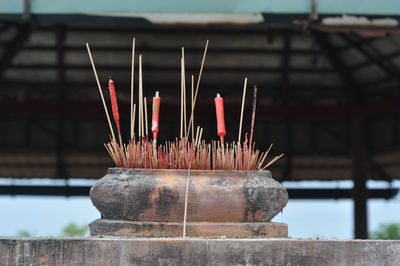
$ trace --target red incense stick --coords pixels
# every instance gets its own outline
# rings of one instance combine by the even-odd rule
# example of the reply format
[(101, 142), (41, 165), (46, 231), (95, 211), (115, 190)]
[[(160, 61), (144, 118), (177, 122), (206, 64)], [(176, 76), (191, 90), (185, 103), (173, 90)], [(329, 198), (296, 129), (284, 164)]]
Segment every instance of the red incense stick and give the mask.
[(152, 119), (152, 127), (151, 129), (153, 133), (153, 140), (155, 144), (157, 140), (157, 136), (159, 129), (159, 117), (160, 103), (161, 99), (159, 96), (159, 92), (157, 91), (156, 90), (155, 97), (153, 97)]
[(223, 98), (219, 96), (221, 95), (218, 93), (216, 98), (215, 99), (216, 116), (217, 120), (217, 134), (220, 138), (222, 147), (224, 144), (224, 137), (226, 134), (224, 116), (224, 111)]
[(120, 128), (119, 120), (119, 116), (117, 100), (116, 93), (113, 80), (112, 80), (110, 76), (109, 81), (109, 88), (110, 96), (112, 107), (113, 115), (115, 122), (117, 126), (118, 136), (119, 134), (119, 139), (121, 147), (122, 147), (122, 142)]

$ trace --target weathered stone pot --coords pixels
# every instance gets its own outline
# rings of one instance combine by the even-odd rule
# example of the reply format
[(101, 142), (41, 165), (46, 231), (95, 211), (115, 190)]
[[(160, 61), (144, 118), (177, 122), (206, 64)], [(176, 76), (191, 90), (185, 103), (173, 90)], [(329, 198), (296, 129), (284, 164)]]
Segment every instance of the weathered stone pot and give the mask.
[[(190, 170), (187, 216), (187, 222), (222, 222), (226, 223), (245, 222), (268, 222), (285, 207), (288, 200), (288, 195), (286, 189), (273, 179), (269, 171), (214, 171)], [(138, 169), (132, 169), (110, 168), (107, 175), (102, 178), (91, 188), (90, 197), (95, 207), (100, 211), (103, 219), (142, 222), (182, 222), (184, 214), (185, 193), (188, 170)]]

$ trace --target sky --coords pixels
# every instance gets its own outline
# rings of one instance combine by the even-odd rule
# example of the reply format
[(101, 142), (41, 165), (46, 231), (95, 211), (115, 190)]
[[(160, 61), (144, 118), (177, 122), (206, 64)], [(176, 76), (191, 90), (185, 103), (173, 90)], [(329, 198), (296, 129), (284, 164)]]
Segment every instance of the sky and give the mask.
[[(100, 214), (91, 203), (89, 197), (55, 197), (33, 196), (0, 196), (0, 236), (15, 236), (19, 230), (25, 230), (36, 236), (59, 236), (62, 228), (70, 222), (74, 222), (79, 225), (85, 225), (96, 219), (100, 218)], [(306, 238), (353, 239), (353, 200), (290, 200), (284, 210), (273, 219), (274, 222), (284, 222), (288, 224), (289, 236), (293, 238)], [(373, 199), (368, 201), (368, 223), (369, 231), (376, 230), (380, 224), (389, 223), (400, 223), (400, 192), (394, 199), (388, 200)], [(289, 188), (313, 187), (336, 188), (351, 188), (353, 184), (349, 181), (341, 181), (339, 182), (287, 182), (283, 184)], [(366, 185), (370, 188), (385, 188), (389, 185), (384, 182), (370, 182)], [(81, 185), (94, 181), (80, 180), (74, 180), (72, 185)], [(20, 181), (0, 179), (0, 184), (13, 183), (19, 183)], [(43, 184), (43, 180), (29, 180), (29, 184)], [(400, 180), (392, 182), (392, 187), (400, 189)], [(54, 181), (46, 181), (50, 184), (54, 184)], [(55, 181), (59, 183), (64, 181)]]

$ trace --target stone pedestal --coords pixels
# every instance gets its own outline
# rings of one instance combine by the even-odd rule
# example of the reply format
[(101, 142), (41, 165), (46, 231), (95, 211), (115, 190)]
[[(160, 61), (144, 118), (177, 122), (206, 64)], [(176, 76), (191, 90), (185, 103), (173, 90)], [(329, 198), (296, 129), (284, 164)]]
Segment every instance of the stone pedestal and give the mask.
[(187, 237), (231, 237), (235, 238), (258, 237), (287, 237), (287, 225), (280, 223), (270, 223), (271, 219), (284, 208), (288, 199), (286, 189), (273, 179), (269, 171), (211, 171), (193, 170), (189, 172), (185, 170), (137, 169), (129, 169), (111, 168), (106, 176), (99, 180), (92, 188), (90, 192), (90, 197), (94, 205), (102, 213), (102, 219), (90, 223), (90, 234), (98, 236), (104, 235), (138, 237), (175, 237), (182, 236), (186, 187), (187, 179), (189, 184), (187, 216)]
[[(191, 237), (212, 238), (219, 238), (223, 237), (236, 238), (241, 238), (258, 237), (265, 238), (288, 237), (288, 226), (284, 223), (258, 222), (224, 223), (202, 222), (190, 222), (186, 224), (186, 234)], [(117, 220), (98, 219), (90, 223), (90, 236), (111, 236), (134, 237), (150, 237), (154, 238), (175, 237), (182, 237), (183, 227), (183, 223), (177, 222), (137, 222)]]

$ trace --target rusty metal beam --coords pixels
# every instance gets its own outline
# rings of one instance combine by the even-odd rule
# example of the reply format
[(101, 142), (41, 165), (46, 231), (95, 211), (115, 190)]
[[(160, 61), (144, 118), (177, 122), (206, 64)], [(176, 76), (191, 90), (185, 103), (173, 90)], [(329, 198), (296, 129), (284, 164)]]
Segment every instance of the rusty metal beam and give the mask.
[(372, 64), (377, 64), (377, 63), (395, 59), (396, 57), (400, 56), (400, 51), (396, 51), (386, 55), (382, 55), (371, 60), (366, 61), (352, 66), (351, 69), (353, 70), (358, 69), (369, 66)]
[[(244, 48), (232, 47), (214, 47), (207, 52), (208, 55), (224, 54), (222, 55), (231, 54), (270, 54), (274, 55), (284, 52), (279, 48), (262, 47), (252, 48), (242, 47)], [(137, 45), (137, 49), (143, 53), (163, 53), (176, 55), (180, 55), (180, 50), (176, 47), (158, 47), (143, 45)], [(131, 47), (125, 46), (114, 46), (96, 45), (93, 49), (93, 51), (100, 52), (127, 53), (131, 53)], [(32, 51), (47, 51), (51, 52), (56, 50), (58, 48), (56, 46), (28, 44), (22, 48), (23, 50)], [(312, 50), (300, 49), (292, 48), (290, 52), (293, 54), (303, 55), (318, 54), (320, 51)], [(191, 47), (185, 46), (185, 54), (201, 54), (205, 48), (199, 47)], [(66, 45), (64, 50), (70, 52), (82, 52), (83, 47), (79, 45)], [(6, 45), (9, 43), (0, 41), (0, 45)]]
[[(374, 61), (378, 67), (384, 71), (388, 76), (399, 82), (400, 82), (400, 73), (393, 68), (393, 66), (390, 67), (380, 60), (376, 60), (380, 57), (380, 55), (376, 56), (374, 55), (370, 52), (362, 45), (355, 41), (353, 37), (348, 34), (343, 33), (339, 34), (339, 36), (350, 44), (352, 45), (362, 54), (370, 61)], [(371, 45), (370, 48), (371, 50)]]
[[(207, 73), (214, 72), (220, 73), (221, 72), (230, 72), (249, 73), (258, 72), (281, 73), (286, 70), (282, 68), (270, 67), (262, 66), (264, 67), (256, 66), (233, 66), (223, 65), (221, 66), (207, 66)], [(301, 68), (297, 67), (292, 67), (287, 70), (291, 72), (302, 73), (328, 73), (335, 72), (335, 70), (330, 68), (323, 68), (305, 67)], [(56, 68), (56, 65), (52, 64), (15, 64), (10, 66), (11, 69), (30, 69), (51, 70)], [(143, 66), (143, 71), (171, 72), (180, 72), (180, 67), (172, 65), (170, 66), (163, 66), (147, 64)], [(130, 67), (126, 65), (97, 65), (96, 70), (129, 71)], [(68, 70), (77, 70), (88, 71), (90, 70), (86, 64), (69, 64), (64, 67)], [(192, 72), (198, 71), (198, 66), (187, 66), (185, 71)]]
[[(29, 91), (47, 91), (45, 90), (54, 91), (54, 87), (58, 86), (58, 82), (51, 81), (43, 82), (45, 81), (8, 79), (2, 83), (2, 91), (7, 91), (7, 88), (11, 88), (10, 90), (18, 89), (18, 87), (29, 87)], [(235, 82), (231, 81), (225, 82), (217, 81), (219, 82), (211, 82), (206, 80), (201, 83), (202, 91), (213, 91), (213, 96), (215, 91), (215, 90), (230, 89), (231, 94), (235, 93), (235, 94), (240, 96), (240, 82)], [(295, 85), (290, 85), (290, 91), (308, 91), (313, 90), (334, 92), (335, 91), (344, 91), (343, 87), (326, 86), (316, 85), (299, 84)], [(148, 78), (144, 77), (144, 82), (147, 88), (160, 88), (176, 90), (176, 87), (179, 86), (178, 82), (166, 81), (162, 82), (149, 77)], [(66, 80), (64, 85), (70, 89), (94, 90), (93, 89), (96, 84), (91, 81), (79, 81), (73, 82)], [(272, 84), (264, 82), (257, 82), (258, 87), (264, 91), (269, 90), (274, 91), (281, 90), (279, 84)], [(123, 88), (129, 88), (129, 83), (123, 81), (117, 83), (117, 86)], [(231, 88), (237, 88), (234, 90)]]
[(388, 27), (366, 26), (351, 26), (347, 25), (341, 26), (337, 26), (317, 24), (314, 24), (310, 26), (312, 29), (317, 30), (322, 32), (347, 33), (356, 33), (365, 36), (369, 38), (373, 38), (384, 37), (388, 35), (395, 34), (399, 34), (400, 32), (400, 28), (398, 27), (392, 27), (388, 26)]
[[(261, 99), (257, 102), (264, 107), (257, 110), (258, 117), (267, 116), (284, 116), (289, 115), (293, 117), (348, 117), (352, 115), (363, 115), (365, 116), (382, 114), (397, 111), (400, 101), (400, 95), (395, 95), (360, 106), (352, 104), (345, 104), (341, 105), (333, 104), (326, 105), (320, 104), (302, 104), (300, 103), (287, 105), (268, 103), (263, 102)], [(0, 114), (5, 115), (46, 116), (51, 117), (61, 109), (63, 109), (64, 114), (72, 116), (80, 116), (95, 117), (103, 116), (104, 112), (101, 107), (100, 103), (89, 102), (85, 103), (79, 102), (66, 102), (61, 105), (51, 101), (31, 102), (20, 102), (0, 101)], [(177, 109), (177, 104), (169, 103), (167, 99), (163, 105), (163, 114), (167, 117), (174, 116)], [(236, 108), (241, 103), (225, 101), (226, 109), (233, 115), (239, 114), (240, 108)], [(202, 113), (209, 114), (209, 103), (199, 103), (197, 113), (200, 117)], [(129, 105), (125, 103), (120, 103), (121, 112), (129, 111)]]
[[(253, 35), (267, 34), (270, 30), (272, 28), (264, 25), (258, 25), (246, 27), (240, 27), (236, 25), (228, 25), (214, 26), (204, 25), (206, 26), (198, 25), (165, 25), (150, 24), (146, 25), (139, 25), (135, 26), (129, 25), (107, 26), (101, 25), (97, 26), (77, 25), (66, 25), (69, 32), (85, 32), (103, 33), (105, 32), (134, 34), (159, 34), (163, 35), (180, 34), (189, 34), (196, 35), (200, 34), (213, 35), (246, 35), (244, 36)], [(282, 33), (286, 33), (294, 35), (299, 35), (303, 32), (290, 27), (273, 28), (278, 34)], [(50, 26), (44, 25), (38, 25), (37, 30), (42, 31), (51, 31), (54, 29)]]
[[(0, 195), (10, 195), (15, 196), (24, 195), (47, 196), (89, 196), (90, 186), (59, 186), (17, 185), (0, 185)], [(291, 188), (287, 188), (290, 200), (303, 199), (352, 199), (352, 190), (348, 189), (304, 188), (299, 189)], [(391, 188), (386, 189), (368, 189), (369, 199), (393, 199), (397, 194), (399, 189)]]

